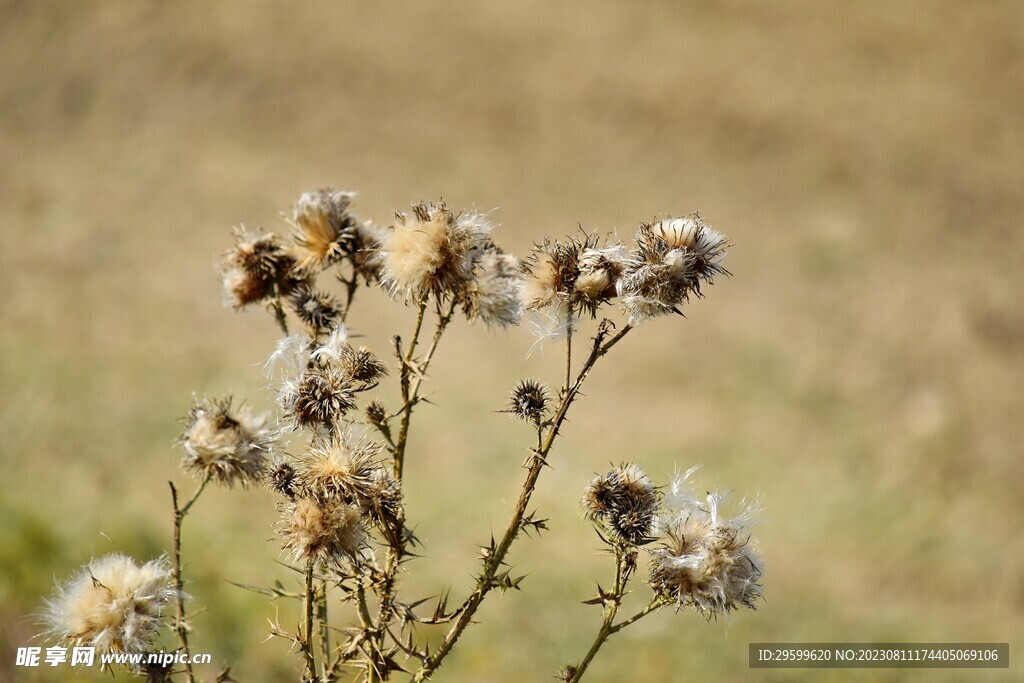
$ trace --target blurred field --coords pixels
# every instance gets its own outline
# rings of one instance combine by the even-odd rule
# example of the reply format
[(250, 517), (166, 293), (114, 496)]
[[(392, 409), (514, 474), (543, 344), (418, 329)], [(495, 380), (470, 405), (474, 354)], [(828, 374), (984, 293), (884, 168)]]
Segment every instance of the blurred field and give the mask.
[[(736, 242), (728, 263), (736, 277), (719, 283), (681, 319), (654, 321), (626, 340), (594, 375), (537, 494), (552, 533), (520, 544), (513, 559), (528, 575), (525, 592), (494, 597), (438, 677), (439, 681), (542, 681), (585, 651), (600, 615), (580, 603), (610, 571), (576, 505), (582, 484), (611, 461), (636, 460), (658, 479), (702, 462), (705, 483), (763, 495), (768, 513), (759, 535), (768, 566), (764, 608), (710, 625), (690, 613), (658, 615), (612, 640), (588, 678), (597, 681), (1005, 681), (1022, 675), (1018, 649), (1024, 635), (1024, 541), (1020, 489), (1024, 474), (1024, 309), (1021, 305), (1024, 197), (1024, 18), (1017, 2), (544, 3), (517, 3), (335, 3), (303, 8), (281, 3), (106, 3), (0, 2), (0, 288), (0, 421), (0, 680), (37, 681), (88, 677), (12, 667), (16, 646), (27, 644), (42, 596), (92, 555), (118, 550), (154, 557), (169, 545), (168, 477), (182, 482), (173, 443), (192, 392), (234, 392), (262, 406), (258, 367), (276, 337), (269, 318), (223, 308), (214, 265), (236, 222), (281, 229), (279, 214), (305, 189), (325, 185), (361, 190), (357, 210), (382, 221), (415, 199), (444, 197), (454, 205), (493, 209), (501, 243), (522, 253), (533, 239), (588, 228), (630, 233), (640, 219), (698, 209)], [(503, 525), (517, 493), (529, 431), (496, 413), (514, 380), (527, 374), (557, 381), (561, 351), (533, 352), (526, 330), (497, 334), (458, 324), (434, 367), (434, 406), (420, 413), (409, 463), (409, 509), (428, 550), (409, 582), (423, 595), (469, 587), (478, 544)], [(292, 679), (296, 663), (281, 642), (262, 642), (276, 607), (229, 584), (289, 580), (268, 527), (274, 514), (266, 494), (217, 491), (201, 502), (185, 530), (194, 603), (212, 607), (195, 619), (195, 645), (246, 682)], [(835, 641), (1010, 641), (1015, 660), (1011, 672), (749, 670), (748, 641)], [(358, 302), (352, 327), (380, 351), (411, 323), (407, 312), (375, 291)], [(296, 623), (295, 606), (281, 604), (282, 623)]]

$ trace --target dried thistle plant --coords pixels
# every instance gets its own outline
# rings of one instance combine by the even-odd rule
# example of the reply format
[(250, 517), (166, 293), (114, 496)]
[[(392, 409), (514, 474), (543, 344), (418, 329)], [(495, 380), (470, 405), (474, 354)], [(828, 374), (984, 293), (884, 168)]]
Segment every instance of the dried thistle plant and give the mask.
[[(507, 560), (516, 540), (546, 530), (546, 520), (529, 511), (533, 493), (590, 372), (638, 323), (679, 309), (724, 271), (722, 263), (729, 242), (696, 215), (641, 224), (631, 245), (592, 234), (538, 242), (523, 262), (499, 248), (485, 214), (454, 211), (443, 202), (421, 202), (380, 226), (355, 215), (353, 193), (326, 188), (304, 193), (286, 216), (286, 237), (239, 228), (220, 268), (227, 302), (236, 309), (263, 304), (283, 334), (263, 367), (277, 398), (277, 419), (261, 417), (229, 400), (195, 400), (184, 422), (182, 467), (201, 480), (191, 497), (183, 500), (171, 483), (174, 531), (171, 558), (140, 565), (120, 555), (95, 560), (60, 590), (47, 611), (48, 635), (64, 641), (92, 643), (106, 651), (140, 651), (151, 646), (161, 624), (175, 631), (181, 652), (189, 655), (191, 626), (186, 615), (181, 540), (183, 522), (210, 482), (227, 487), (263, 482), (279, 514), (275, 532), (282, 555), (303, 578), (299, 589), (247, 587), (273, 597), (301, 601), (297, 632), (275, 623), (270, 635), (288, 640), (302, 657), (302, 681), (324, 683), (343, 680), (384, 681), (402, 671), (418, 682), (432, 677), (476, 618), (489, 594), (522, 586)], [(532, 432), (521, 490), (505, 530), (482, 546), (481, 565), (474, 584), (460, 603), (405, 597), (401, 580), (411, 556), (425, 552), (406, 517), (404, 464), (409, 456), (421, 457), (411, 439), (414, 414), (424, 402), (420, 392), (445, 333), (458, 313), (491, 329), (517, 326), (526, 311), (543, 340), (565, 339), (565, 374), (554, 391), (538, 380), (524, 379), (513, 387), (504, 411), (525, 423)], [(700, 500), (688, 490), (689, 472), (666, 490), (655, 485), (637, 464), (625, 463), (595, 477), (584, 489), (581, 506), (615, 561), (615, 582), (588, 602), (601, 606), (605, 617), (589, 652), (557, 676), (564, 681), (579, 681), (608, 637), (658, 609), (691, 607), (708, 618), (757, 603), (762, 567), (748, 530), (755, 509), (748, 507), (733, 517), (723, 516), (719, 493)], [(410, 334), (393, 337), (393, 372), (378, 350), (350, 343), (350, 315), (359, 287), (379, 287), (414, 313)], [(630, 580), (646, 567), (652, 599), (642, 611), (622, 620), (617, 617)], [(184, 668), (136, 671), (159, 680), (198, 679), (188, 663)], [(604, 310), (582, 355), (573, 358), (573, 336)], [(427, 632), (437, 626), (445, 632), (428, 647)], [(398, 389), (390, 399), (383, 394), (390, 377)]]

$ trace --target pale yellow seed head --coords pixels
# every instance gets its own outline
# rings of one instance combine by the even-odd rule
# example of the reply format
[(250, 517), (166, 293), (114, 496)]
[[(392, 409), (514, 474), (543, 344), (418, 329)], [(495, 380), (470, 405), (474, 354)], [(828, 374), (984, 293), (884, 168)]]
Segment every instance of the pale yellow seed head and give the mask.
[(168, 563), (162, 559), (139, 565), (131, 558), (120, 554), (111, 554), (92, 561), (67, 583), (59, 587), (56, 597), (47, 603), (46, 621), (49, 634), (68, 644), (95, 647), (101, 653), (136, 653), (146, 651), (163, 622), (162, 613), (178, 594), (171, 581), (172, 577)]

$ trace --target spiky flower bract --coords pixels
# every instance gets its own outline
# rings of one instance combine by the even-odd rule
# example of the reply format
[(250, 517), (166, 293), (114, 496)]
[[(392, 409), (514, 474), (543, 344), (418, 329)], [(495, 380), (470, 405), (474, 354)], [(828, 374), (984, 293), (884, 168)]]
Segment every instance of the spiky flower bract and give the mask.
[(520, 293), (522, 285), (522, 274), (520, 264), (517, 258), (504, 252), (496, 245), (490, 244), (483, 252), (475, 266), (472, 279), (468, 282), (463, 295), (463, 309), (468, 319), (480, 319), (487, 325), (504, 327), (518, 325), (522, 312)]
[(153, 560), (140, 565), (131, 558), (121, 554), (111, 554), (93, 560), (65, 584), (59, 585), (55, 597), (46, 602), (45, 622), (48, 634), (72, 646), (95, 647), (99, 653), (144, 653), (150, 648), (160, 627), (164, 623), (162, 612), (179, 594), (173, 586), (171, 569), (165, 559)]
[(334, 500), (319, 500), (311, 498), (296, 498), (281, 506), (282, 517), (278, 530), (284, 541), (284, 547), (297, 560), (311, 560), (322, 565), (336, 564), (346, 559), (354, 560), (366, 542), (366, 535), (361, 516), (357, 507)]
[(255, 235), (242, 226), (235, 228), (236, 245), (225, 253), (221, 269), (222, 280), (227, 300), (234, 308), (239, 309), (272, 296), (289, 293), (301, 280), (294, 274), (295, 260), (284, 248), (276, 236), (272, 234)]
[(665, 499), (665, 512), (659, 522), (662, 544), (651, 552), (650, 583), (656, 594), (680, 607), (690, 606), (709, 618), (743, 606), (754, 608), (762, 593), (761, 580), (764, 565), (755, 552), (753, 541), (748, 530), (757, 511), (756, 505), (740, 505), (740, 511), (735, 517), (727, 518), (722, 515), (721, 508), (726, 496), (719, 492), (711, 492), (701, 501), (690, 488), (688, 480), (694, 469), (673, 483), (672, 491)]
[(184, 468), (203, 478), (209, 477), (215, 482), (229, 486), (239, 483), (244, 485), (258, 480), (264, 469), (276, 435), (267, 425), (265, 416), (254, 416), (246, 407), (236, 411), (232, 406), (232, 398), (195, 400), (185, 420), (186, 428), (179, 441), (186, 452), (182, 462)]
[(520, 380), (512, 391), (510, 398), (510, 406), (508, 412), (518, 418), (532, 423), (536, 426), (540, 425), (546, 415), (548, 399), (546, 386), (535, 380)]
[(623, 464), (595, 478), (585, 489), (581, 503), (588, 518), (599, 524), (619, 541), (632, 545), (644, 543), (650, 539), (659, 505), (659, 493), (642, 469), (637, 464)]
[(415, 204), (410, 214), (398, 213), (395, 225), (383, 236), (381, 248), (383, 282), (395, 295), (417, 300), (431, 294), (440, 297), (459, 295), (471, 279), (475, 262), (486, 245), (491, 226), (482, 214), (472, 213), (457, 216), (442, 202)]
[(291, 222), (294, 227), (293, 238), (293, 248), (297, 258), (297, 266), (302, 270), (316, 272), (339, 260), (347, 253), (353, 253), (357, 236), (357, 222), (348, 209), (355, 193), (337, 191), (330, 187), (303, 193), (293, 209)]

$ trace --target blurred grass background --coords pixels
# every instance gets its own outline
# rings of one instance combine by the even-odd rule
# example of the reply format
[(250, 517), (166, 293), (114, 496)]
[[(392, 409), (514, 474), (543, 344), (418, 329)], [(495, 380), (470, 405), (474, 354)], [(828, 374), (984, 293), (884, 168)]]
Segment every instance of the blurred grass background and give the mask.
[[(146, 559), (167, 549), (170, 535), (168, 477), (182, 482), (174, 441), (192, 393), (234, 392), (258, 406), (270, 402), (257, 370), (276, 337), (269, 317), (224, 309), (214, 266), (237, 222), (283, 230), (280, 216), (304, 189), (328, 185), (359, 190), (358, 211), (381, 222), (416, 199), (444, 197), (455, 206), (494, 210), (499, 242), (520, 253), (542, 235), (617, 228), (626, 237), (640, 220), (698, 210), (736, 242), (727, 262), (736, 277), (719, 282), (680, 319), (658, 319), (629, 337), (595, 373), (535, 498), (552, 531), (513, 552), (526, 591), (492, 598), (437, 678), (446, 681), (542, 681), (582, 655), (598, 624), (597, 609), (579, 604), (610, 570), (576, 505), (582, 485), (611, 461), (635, 460), (657, 479), (702, 462), (704, 483), (763, 494), (768, 515), (759, 533), (767, 563), (766, 602), (760, 610), (708, 625), (691, 613), (657, 615), (612, 640), (589, 677), (594, 681), (962, 681), (964, 671), (750, 671), (745, 648), (750, 641), (1009, 641), (1015, 649), (1024, 634), (1024, 536), (1021, 530), (1024, 309), (1020, 304), (1024, 167), (1023, 15), (1019, 2), (701, 2), (337, 3), (65, 3), (4, 0), (0, 5), (0, 144), (2, 463), (0, 482), (0, 680), (88, 679), (69, 670), (17, 669), (13, 654), (37, 630), (30, 617), (51, 587), (93, 556), (120, 549)], [(463, 323), (454, 328), (432, 371), (433, 405), (419, 412), (409, 464), (408, 508), (427, 547), (407, 583), (416, 594), (466, 593), (478, 545), (503, 526), (519, 486), (528, 430), (496, 412), (517, 377), (559, 378), (561, 350), (534, 352), (526, 330), (495, 334)], [(209, 651), (241, 681), (292, 680), (298, 664), (281, 641), (264, 643), (268, 617), (293, 627), (298, 612), (228, 584), (290, 580), (268, 526), (275, 517), (266, 493), (217, 491), (205, 498), (187, 523), (185, 549), (195, 606), (211, 606), (195, 619), (195, 651)], [(360, 297), (351, 327), (384, 353), (391, 334), (410, 328), (409, 312), (376, 291)], [(1011, 671), (970, 672), (970, 680), (1009, 680), (1023, 671), (1016, 661)]]

